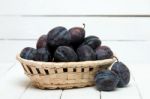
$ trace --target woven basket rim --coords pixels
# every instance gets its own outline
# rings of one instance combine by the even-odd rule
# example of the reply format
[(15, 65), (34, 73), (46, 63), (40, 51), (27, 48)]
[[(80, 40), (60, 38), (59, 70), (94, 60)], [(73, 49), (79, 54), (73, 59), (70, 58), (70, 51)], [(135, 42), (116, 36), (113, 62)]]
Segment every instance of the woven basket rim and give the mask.
[(99, 64), (103, 64), (103, 65), (112, 63), (113, 62), (117, 60), (115, 59), (117, 58), (113, 57), (109, 59), (100, 60), (88, 61), (73, 62), (47, 62), (37, 61), (24, 59), (20, 57), (20, 54), (17, 54), (16, 57), (17, 60), (22, 63), (30, 65), (32, 68), (32, 66), (35, 67), (35, 66), (40, 68), (40, 67), (44, 68), (42, 67), (47, 68), (49, 68), (49, 66), (57, 68), (62, 67), (79, 67), (77, 66), (81, 67), (81, 66), (85, 67), (88, 66), (84, 64), (87, 64), (92, 65)]
[[(94, 78), (93, 78), (95, 74), (98, 70), (106, 69), (113, 64), (116, 60), (115, 56), (109, 59), (100, 60), (90, 61), (71, 62), (46, 62), (36, 61), (24, 59), (20, 57), (20, 54), (18, 54), (17, 53), (16, 58), (22, 65), (24, 69), (25, 73), (31, 80), (33, 85), (39, 88), (44, 89), (57, 89), (55, 88), (65, 89), (77, 87), (83, 87), (90, 86), (94, 85)], [(64, 71), (64, 69), (66, 70), (68, 71)]]

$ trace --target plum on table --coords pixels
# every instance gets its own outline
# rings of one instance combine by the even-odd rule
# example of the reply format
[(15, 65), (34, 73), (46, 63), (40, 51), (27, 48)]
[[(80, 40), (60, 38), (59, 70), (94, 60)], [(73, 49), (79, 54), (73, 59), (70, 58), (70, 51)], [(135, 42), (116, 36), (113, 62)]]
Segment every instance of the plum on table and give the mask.
[(128, 68), (124, 63), (118, 61), (116, 62), (112, 65), (112, 66), (111, 70), (115, 72), (119, 77), (120, 78), (119, 82), (117, 86), (119, 87), (123, 87), (127, 85), (129, 83), (130, 79), (130, 72)]
[(96, 88), (100, 91), (111, 91), (116, 89), (114, 88), (116, 88), (119, 81), (119, 77), (118, 76), (115, 72), (108, 70), (104, 70), (97, 72), (97, 73), (95, 77)]

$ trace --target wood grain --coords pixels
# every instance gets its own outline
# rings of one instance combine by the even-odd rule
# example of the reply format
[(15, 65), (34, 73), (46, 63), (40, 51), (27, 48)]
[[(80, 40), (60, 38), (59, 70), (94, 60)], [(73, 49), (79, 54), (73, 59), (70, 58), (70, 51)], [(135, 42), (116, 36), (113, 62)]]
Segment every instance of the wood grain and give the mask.
[(29, 79), (25, 78), (26, 76), (24, 74), (22, 67), (18, 64), (16, 64), (9, 72), (0, 79), (0, 98), (3, 99), (11, 99), (9, 98), (14, 99), (19, 99), (21, 95), (25, 92), (26, 89), (29, 85)]
[(28, 89), (24, 92), (20, 99), (32, 99), (30, 98), (35, 99), (60, 99), (60, 96), (62, 92), (62, 90), (43, 90), (35, 88), (30, 85)]
[(64, 15), (68, 14), (73, 15), (71, 14), (76, 15), (80, 14), (83, 15), (88, 14), (86, 15), (97, 14), (108, 14), (110, 15), (115, 14), (119, 15), (124, 14), (134, 14), (134, 15), (138, 14), (142, 14), (147, 15), (145, 14), (150, 14), (150, 6), (149, 8), (150, 1), (148, 0), (112, 0), (114, 1), (106, 0), (81, 0), (76, 0), (72, 1), (68, 0), (43, 0), (45, 1), (39, 0), (12, 0), (14, 1), (8, 0), (1, 0), (0, 3), (0, 14), (3, 15), (23, 15), (21, 14), (28, 15)]
[(11, 71), (11, 67), (12, 69), (15, 64), (15, 63), (11, 62), (13, 63), (7, 63), (1, 62), (0, 65), (0, 79), (9, 72), (10, 69)]
[(79, 26), (83, 27), (82, 23), (83, 24), (84, 22), (86, 24), (85, 28), (86, 32), (86, 36), (91, 35), (95, 35), (99, 37), (100, 37), (101, 40), (121, 40), (119, 41), (130, 40), (128, 41), (140, 40), (141, 41), (150, 40), (149, 32), (150, 32), (149, 27), (150, 29), (150, 21), (149, 17), (145, 18), (141, 18), (125, 17), (111, 17), (113, 18), (107, 17), (61, 17), (0, 17), (0, 27), (4, 27), (0, 29), (0, 39), (3, 40), (12, 40), (19, 39), (17, 40), (27, 39), (25, 40), (34, 39), (38, 39), (39, 36), (43, 34), (47, 34), (51, 29), (57, 26), (63, 26), (67, 28), (68, 29), (75, 26)]
[(149, 91), (148, 91), (150, 87), (149, 83), (150, 83), (149, 71), (150, 69), (149, 64), (144, 64), (138, 63), (140, 64), (134, 63), (130, 66), (133, 66), (131, 67), (134, 79), (138, 88), (139, 93), (142, 93), (140, 94), (142, 99), (146, 99), (149, 98)]
[(69, 98), (74, 99), (100, 99), (100, 92), (98, 91), (93, 87), (88, 87), (86, 88), (72, 89), (68, 90), (64, 90), (62, 94), (61, 99), (71, 99)]

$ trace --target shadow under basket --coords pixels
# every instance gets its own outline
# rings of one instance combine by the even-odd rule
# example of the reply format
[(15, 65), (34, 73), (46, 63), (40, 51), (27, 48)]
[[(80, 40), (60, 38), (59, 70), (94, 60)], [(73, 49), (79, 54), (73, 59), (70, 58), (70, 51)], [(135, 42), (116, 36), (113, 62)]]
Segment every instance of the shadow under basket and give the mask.
[(43, 89), (58, 89), (58, 88), (62, 89), (73, 88), (90, 86), (94, 85), (94, 77), (97, 71), (101, 70), (106, 69), (111, 66), (111, 64), (115, 62), (117, 60), (114, 58), (109, 59), (92, 61), (74, 62), (42, 62), (30, 60), (28, 60), (21, 58), (19, 54), (18, 54), (16, 58), (22, 65), (26, 75), (30, 78), (33, 86)]

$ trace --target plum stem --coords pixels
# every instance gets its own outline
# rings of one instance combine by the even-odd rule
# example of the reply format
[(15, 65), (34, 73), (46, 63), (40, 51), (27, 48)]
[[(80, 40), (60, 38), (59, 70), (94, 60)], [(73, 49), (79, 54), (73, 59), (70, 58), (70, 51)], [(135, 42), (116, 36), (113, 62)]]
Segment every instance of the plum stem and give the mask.
[(119, 61), (119, 60), (116, 56), (112, 56), (117, 60), (118, 63)]
[(83, 23), (83, 27), (85, 30), (85, 23)]

